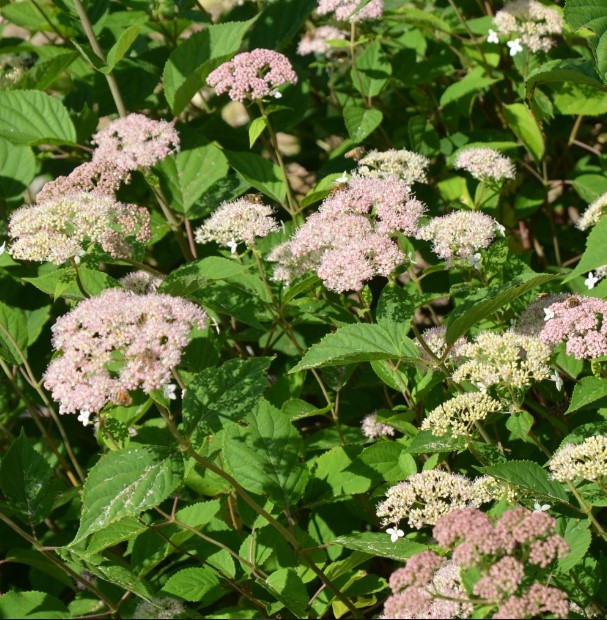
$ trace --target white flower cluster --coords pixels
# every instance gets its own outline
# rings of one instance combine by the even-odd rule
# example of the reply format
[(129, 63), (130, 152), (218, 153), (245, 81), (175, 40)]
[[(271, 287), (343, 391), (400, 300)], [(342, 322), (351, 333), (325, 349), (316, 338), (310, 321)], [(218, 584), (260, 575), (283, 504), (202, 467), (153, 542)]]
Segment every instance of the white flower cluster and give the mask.
[(431, 161), (424, 156), (414, 152), (403, 149), (399, 150), (391, 149), (384, 151), (372, 150), (359, 161), (358, 174), (364, 177), (383, 178), (395, 177), (409, 185), (415, 182), (427, 183), (427, 169)]
[(549, 463), (549, 467), (554, 478), (562, 482), (574, 482), (577, 478), (592, 481), (607, 478), (607, 435), (599, 435), (586, 438), (581, 444), (568, 443), (564, 445), (554, 454)]
[(580, 230), (584, 231), (597, 224), (599, 220), (607, 211), (607, 193), (604, 193), (591, 203), (576, 223), (576, 227)]

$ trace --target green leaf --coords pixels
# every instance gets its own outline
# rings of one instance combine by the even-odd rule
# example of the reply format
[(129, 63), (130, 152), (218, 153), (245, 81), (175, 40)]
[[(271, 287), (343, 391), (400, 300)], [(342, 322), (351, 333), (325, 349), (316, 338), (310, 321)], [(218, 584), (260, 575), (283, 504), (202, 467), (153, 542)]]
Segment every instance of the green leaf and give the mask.
[(342, 546), (352, 550), (365, 552), (373, 556), (383, 557), (395, 560), (405, 560), (416, 554), (428, 549), (429, 547), (423, 544), (401, 538), (394, 542), (391, 541), (390, 536), (385, 533), (367, 532), (346, 536), (340, 536), (330, 543)]
[(506, 422), (506, 426), (515, 438), (525, 440), (534, 423), (534, 419), (532, 415), (525, 411), (517, 411), (508, 416)]
[(183, 417), (190, 434), (195, 432), (199, 441), (202, 436), (217, 432), (229, 423), (239, 421), (252, 411), (268, 385), (267, 372), (272, 359), (268, 357), (255, 357), (247, 360), (232, 359), (227, 361), (219, 368), (208, 368), (196, 375), (188, 386), (183, 404)]
[(26, 316), (25, 312), (19, 308), (14, 308), (7, 305), (0, 301), (0, 356), (6, 361), (12, 364), (21, 364), (24, 362), (22, 352), (26, 351), (28, 344), (28, 332)]
[(561, 114), (566, 115), (573, 115), (600, 116), (607, 112), (607, 93), (604, 86), (600, 89), (584, 84), (575, 84), (565, 83), (553, 87), (553, 100), (555, 109)]
[[(53, 295), (54, 299), (61, 297), (68, 299), (81, 300), (84, 296), (77, 284), (75, 277), (75, 270), (70, 267), (68, 268), (53, 268), (53, 270), (37, 277), (29, 278), (22, 278), (23, 281), (28, 282), (40, 290), (50, 295)], [(79, 275), (84, 288), (90, 296), (98, 295), (102, 290), (113, 287), (118, 286), (118, 282), (105, 273), (97, 270), (84, 267), (81, 265), (78, 269)]]
[(595, 36), (589, 38), (588, 42), (594, 56), (600, 78), (607, 84), (607, 60), (606, 56), (607, 46), (607, 38), (605, 35), (607, 31), (607, 7), (602, 0), (567, 0), (564, 15), (566, 20), (573, 30), (577, 30), (584, 27), (588, 28), (594, 32)]
[(161, 590), (162, 594), (176, 596), (182, 599), (193, 602), (198, 602), (209, 595), (213, 590), (217, 590), (220, 586), (220, 580), (216, 573), (210, 567), (202, 566), (204, 567), (188, 568), (179, 571), (170, 577)]
[(568, 409), (565, 413), (569, 414), (579, 410), (606, 397), (607, 395), (607, 380), (592, 376), (588, 376), (581, 379), (575, 386)]
[(248, 130), (249, 136), (249, 140), (250, 148), (252, 148), (259, 137), (263, 132), (267, 125), (267, 121), (266, 117), (256, 117), (251, 123)]
[(527, 98), (530, 98), (530, 92), (534, 89), (537, 84), (544, 83), (554, 84), (567, 83), (584, 84), (601, 88), (602, 84), (591, 62), (580, 58), (567, 58), (547, 62), (532, 70), (529, 74), (526, 83)]
[(43, 92), (30, 90), (20, 91), (0, 91), (0, 137), (4, 137), (14, 144), (28, 145), (51, 144), (74, 144), (76, 140), (76, 131), (66, 109), (59, 100)]
[(230, 151), (226, 150), (224, 152), (230, 164), (239, 175), (252, 186), (272, 199), (280, 203), (284, 201), (286, 194), (286, 189), (280, 168), (276, 164), (254, 153)]
[(109, 453), (103, 456), (90, 471), (83, 488), (81, 523), (73, 544), (111, 524), (130, 516), (135, 516), (165, 500), (181, 484), (183, 475), (183, 457), (174, 448), (141, 445), (123, 450)]
[(560, 276), (548, 274), (539, 274), (528, 272), (515, 277), (502, 285), (489, 286), (480, 292), (480, 300), (473, 296), (455, 309), (450, 315), (447, 324), (446, 341), (450, 345), (467, 332), (476, 323), (490, 316), (499, 309), (525, 293)]
[(447, 452), (459, 450), (465, 448), (465, 442), (463, 437), (454, 437), (447, 435), (439, 437), (435, 436), (429, 431), (420, 431), (412, 440), (406, 450), (409, 454), (426, 454), (440, 452)]
[(163, 282), (160, 288), (161, 292), (181, 296), (190, 295), (204, 288), (211, 282), (230, 279), (241, 274), (246, 271), (246, 267), (240, 265), (237, 261), (219, 257), (208, 257), (203, 259), (189, 263), (173, 271)]
[(407, 333), (417, 308), (425, 303), (426, 299), (417, 295), (413, 295), (401, 287), (395, 284), (389, 283), (382, 290), (377, 306), (376, 317), (378, 324), (385, 327), (389, 324), (399, 324), (402, 328), (404, 333)]
[(340, 327), (336, 332), (327, 335), (318, 343), (310, 347), (302, 359), (290, 372), (292, 373), (307, 369), (328, 366), (335, 366), (366, 361), (386, 359), (394, 359), (411, 355), (411, 351), (406, 349), (407, 341), (395, 341), (393, 336), (388, 329), (376, 324), (360, 323)]
[(428, 11), (420, 9), (407, 7), (398, 7), (396, 10), (396, 16), (400, 22), (401, 21), (412, 24), (422, 29), (426, 29), (430, 31), (440, 31), (450, 33), (451, 29), (450, 25), (445, 21), (436, 15)]
[(31, 148), (24, 146), (15, 146), (6, 139), (0, 138), (0, 201), (6, 201), (19, 199), (25, 191), (35, 176), (37, 167), (35, 157)]
[(303, 442), (299, 434), (286, 415), (262, 398), (253, 412), (247, 416), (248, 428), (234, 425), (227, 428), (224, 437), (224, 456), (229, 469), (241, 485), (251, 492), (265, 495), (276, 504), (284, 507), (295, 503), (302, 495), (309, 477), (307, 469), (300, 461), (304, 452)]
[(524, 104), (516, 103), (515, 104), (505, 105), (503, 109), (504, 115), (509, 126), (512, 131), (521, 141), (529, 151), (535, 160), (539, 162), (543, 157), (545, 150), (544, 138), (538, 125), (530, 110)]
[(257, 17), (244, 22), (228, 22), (207, 27), (204, 31), (192, 34), (189, 38), (179, 44), (171, 54), (164, 68), (163, 81), (166, 98), (174, 114), (178, 115), (183, 111), (197, 91), (205, 85), (205, 80), (209, 73), (226, 61), (239, 50), (244, 36)]
[(392, 441), (381, 441), (365, 448), (357, 460), (379, 474), (385, 482), (396, 482), (402, 480), (404, 476), (400, 464), (399, 459), (405, 448), (402, 444)]
[(573, 187), (577, 194), (586, 202), (590, 203), (603, 194), (607, 192), (607, 179), (604, 175), (598, 174), (583, 174), (576, 177), (573, 181)]
[(249, 49), (262, 48), (280, 50), (283, 43), (294, 35), (302, 25), (316, 4), (314, 0), (283, 0), (279, 2), (267, 3), (252, 30), (249, 39)]
[(107, 65), (103, 70), (104, 73), (111, 73), (120, 61), (127, 53), (137, 38), (141, 30), (142, 26), (139, 24), (135, 24), (125, 29), (120, 35), (118, 39), (108, 52), (107, 55)]
[(53, 472), (50, 466), (46, 461), (31, 445), (22, 430), (20, 435), (12, 444), (2, 459), (0, 466), (0, 488), (13, 509), (25, 517), (30, 524), (35, 525), (41, 522), (50, 514), (57, 492), (57, 486), (51, 483)]
[(87, 554), (95, 554), (109, 547), (112, 547), (120, 543), (134, 538), (148, 529), (147, 526), (134, 517), (128, 517), (106, 527), (102, 530), (96, 533), (91, 536), (86, 550)]
[(607, 233), (607, 217), (602, 217), (598, 222), (591, 230), (586, 241), (586, 247), (581, 259), (575, 268), (564, 278), (563, 282), (567, 282), (596, 268), (607, 264), (607, 244), (605, 244), (605, 240)]
[(477, 66), (472, 69), (465, 77), (449, 86), (444, 90), (439, 102), (441, 108), (466, 96), (472, 94), (480, 93), (481, 91), (497, 81), (496, 79), (487, 76), (483, 67)]
[(260, 585), (268, 588), (280, 602), (284, 604), (298, 618), (304, 618), (308, 616), (307, 611), (309, 596), (305, 586), (300, 577), (292, 568), (285, 568), (272, 572), (264, 582), (259, 581)]
[(357, 71), (351, 70), (351, 76), (352, 82), (355, 88), (365, 97), (370, 98), (379, 95), (388, 81), (392, 73), (392, 68), (384, 53), (378, 38), (373, 43), (366, 48), (363, 53), (356, 58), (356, 65)]
[(484, 474), (509, 482), (530, 492), (539, 498), (545, 498), (561, 502), (568, 502), (568, 497), (566, 491), (562, 484), (556, 481), (550, 480), (547, 472), (539, 465), (533, 461), (525, 460), (514, 460), (508, 462), (490, 466), (477, 468)]
[(563, 537), (570, 548), (569, 552), (562, 558), (558, 560), (558, 569), (564, 573), (570, 570), (585, 557), (592, 539), (592, 535), (589, 528), (590, 520), (567, 519), (565, 528), (560, 533)]
[(227, 175), (229, 169), (227, 158), (217, 145), (211, 143), (189, 149), (183, 150), (164, 159), (157, 167), (162, 180), (166, 183), (171, 199), (171, 206), (178, 212), (187, 213), (202, 195), (206, 192), (218, 181)]
[(79, 56), (77, 52), (68, 51), (44, 60), (40, 59), (28, 72), (19, 85), (25, 88), (37, 90), (44, 90), (54, 82), (62, 73), (68, 69)]
[(351, 140), (357, 143), (361, 142), (367, 138), (381, 123), (383, 119), (383, 115), (381, 111), (374, 109), (369, 109), (354, 104), (344, 108), (344, 121)]
[(43, 619), (70, 618), (71, 616), (63, 602), (47, 593), (38, 591), (28, 591), (24, 592), (10, 591), (0, 597), (0, 618), (9, 619), (31, 619), (38, 618)]

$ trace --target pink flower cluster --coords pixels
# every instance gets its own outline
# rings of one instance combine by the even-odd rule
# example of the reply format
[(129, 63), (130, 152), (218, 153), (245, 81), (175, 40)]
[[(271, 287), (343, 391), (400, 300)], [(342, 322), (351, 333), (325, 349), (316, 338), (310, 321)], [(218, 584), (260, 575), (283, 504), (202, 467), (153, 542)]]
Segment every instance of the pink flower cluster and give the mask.
[(288, 58), (282, 54), (268, 49), (259, 48), (252, 51), (239, 54), (210, 73), (207, 78), (207, 83), (214, 88), (218, 95), (227, 92), (229, 97), (233, 100), (243, 102), (247, 99), (254, 100), (259, 100), (269, 96), (277, 96), (276, 88), (287, 83), (296, 84), (298, 79)]
[(361, 3), (361, 0), (319, 0), (317, 11), (318, 15), (325, 15), (329, 13), (334, 13), (336, 19), (343, 21), (349, 21), (352, 23), (370, 19), (377, 19), (381, 17), (383, 13), (384, 4), (383, 0), (372, 0), (358, 12), (354, 14)]
[(304, 56), (312, 53), (329, 56), (340, 49), (332, 47), (327, 41), (346, 40), (347, 33), (332, 26), (321, 26), (310, 32), (306, 33), (299, 43), (297, 50), (298, 55)]
[(278, 262), (280, 271), (275, 269), (274, 278), (287, 281), (292, 265), (295, 272), (298, 265), (304, 264), (315, 269), (327, 288), (339, 292), (361, 289), (365, 282), (377, 275), (388, 276), (406, 258), (390, 236), (398, 232), (410, 235), (416, 234), (418, 222), (425, 210), (424, 204), (412, 196), (406, 183), (395, 178), (366, 178), (354, 175), (344, 187), (340, 188), (323, 201), (318, 212), (311, 215), (306, 222), (287, 243), (277, 247), (269, 258)]
[[(405, 567), (396, 571), (389, 580), (394, 594), (386, 601), (383, 618), (440, 618), (469, 617), (477, 606), (493, 605), (497, 610), (492, 618), (523, 618), (536, 617), (543, 613), (551, 613), (560, 618), (568, 617), (570, 605), (563, 591), (544, 585), (541, 580), (548, 577), (548, 570), (556, 559), (564, 556), (570, 550), (563, 538), (556, 534), (556, 521), (548, 514), (517, 507), (505, 512), (494, 524), (486, 514), (475, 508), (466, 508), (452, 512), (442, 517), (434, 527), (433, 536), (452, 560), (427, 550), (410, 558)], [(474, 598), (469, 598), (461, 586), (460, 570), (470, 570), (480, 576), (473, 587)], [(453, 573), (449, 593), (437, 586), (437, 578), (449, 566)], [(440, 607), (441, 615), (437, 615), (435, 606), (447, 603), (460, 607), (447, 610)], [(535, 582), (528, 586), (530, 579)]]
[(60, 413), (79, 413), (85, 417), (102, 409), (107, 403), (119, 401), (121, 395), (141, 387), (146, 394), (155, 389), (161, 389), (171, 381), (171, 369), (179, 364), (183, 350), (188, 343), (192, 326), (203, 328), (206, 324), (206, 313), (190, 301), (156, 293), (138, 295), (132, 292), (118, 289), (106, 289), (99, 296), (83, 300), (71, 311), (57, 320), (53, 327), (53, 348), (61, 354), (52, 360), (44, 376), (44, 385), (60, 405)]
[(553, 345), (566, 341), (566, 353), (578, 359), (593, 359), (607, 354), (607, 301), (592, 297), (583, 297), (576, 294), (562, 301), (554, 303), (544, 309), (545, 317), (545, 324), (539, 335), (540, 340), (548, 344)]
[(376, 439), (377, 437), (388, 436), (393, 436), (395, 433), (395, 429), (387, 425), (377, 421), (377, 415), (373, 413), (366, 416), (363, 420), (361, 426), (363, 435), (369, 439)]

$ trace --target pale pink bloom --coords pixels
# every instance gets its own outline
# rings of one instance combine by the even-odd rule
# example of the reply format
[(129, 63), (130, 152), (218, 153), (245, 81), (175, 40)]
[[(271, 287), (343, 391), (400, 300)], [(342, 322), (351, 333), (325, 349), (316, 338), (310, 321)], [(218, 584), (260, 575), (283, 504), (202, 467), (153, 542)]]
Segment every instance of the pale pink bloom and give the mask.
[(499, 602), (508, 596), (516, 593), (523, 580), (525, 573), (524, 565), (516, 559), (510, 556), (506, 556), (494, 563), (489, 570), (489, 572), (476, 583), (473, 590), (474, 594), (488, 601)]
[(465, 262), (481, 249), (487, 248), (495, 238), (498, 222), (493, 218), (481, 212), (465, 211), (456, 211), (448, 215), (432, 218), (428, 224), (418, 230), (417, 238), (432, 241), (432, 249), (438, 257), (447, 261), (450, 266)]
[(432, 551), (424, 551), (415, 555), (408, 559), (405, 566), (392, 573), (389, 579), (389, 585), (393, 592), (396, 593), (411, 585), (424, 586), (428, 584), (432, 579), (436, 571), (446, 563), (446, 560)]
[(503, 602), (498, 610), (492, 617), (495, 619), (512, 619), (535, 618), (540, 617), (544, 614), (552, 614), (558, 618), (565, 618), (569, 617), (570, 611), (570, 605), (566, 593), (556, 588), (537, 583), (535, 583), (519, 597), (514, 596)]
[(126, 289), (137, 294), (142, 294), (155, 293), (164, 279), (164, 276), (158, 275), (153, 275), (148, 272), (143, 270), (139, 270), (128, 274), (119, 279), (120, 284)]
[(566, 294), (560, 293), (540, 297), (533, 301), (521, 314), (511, 329), (512, 332), (533, 337), (538, 337), (540, 333), (544, 328), (546, 320), (545, 317), (545, 310), (553, 304), (557, 302), (562, 302), (570, 296)]
[(347, 36), (346, 32), (332, 26), (321, 26), (305, 34), (300, 41), (298, 45), (297, 54), (303, 56), (314, 53), (315, 54), (330, 56), (336, 53), (340, 49), (331, 46), (327, 41), (340, 40), (345, 40)]
[(394, 428), (377, 421), (377, 417), (375, 413), (365, 416), (361, 425), (363, 434), (369, 439), (373, 439), (384, 436), (393, 436), (395, 432)]
[(296, 84), (298, 79), (288, 58), (282, 54), (268, 49), (259, 48), (249, 52), (238, 54), (210, 73), (207, 79), (207, 83), (214, 88), (218, 95), (225, 93), (233, 100), (243, 102), (247, 99), (254, 100), (259, 100), (269, 96), (275, 96), (278, 87), (284, 84)]
[(317, 11), (318, 15), (325, 15), (333, 12), (336, 19), (353, 23), (369, 19), (377, 19), (381, 17), (383, 13), (384, 4), (383, 0), (372, 0), (363, 8), (358, 13), (353, 14), (361, 3), (361, 0), (319, 0)]
[(515, 167), (511, 160), (494, 149), (482, 147), (470, 147), (459, 151), (454, 163), (454, 168), (458, 169), (462, 169), (468, 172), (476, 179), (482, 181), (491, 180), (496, 181), (504, 179), (514, 179), (515, 175)]
[(172, 123), (165, 121), (152, 120), (141, 114), (133, 113), (125, 117), (114, 120), (107, 126), (93, 136), (93, 143), (97, 145), (92, 158), (92, 163), (98, 166), (112, 166), (118, 169), (124, 174), (142, 167), (151, 166), (178, 150), (180, 142), (179, 136)]
[(550, 345), (554, 345), (566, 341), (566, 353), (580, 359), (593, 359), (607, 354), (607, 322), (605, 318), (607, 314), (607, 301), (591, 297), (583, 297), (576, 294), (561, 302), (552, 303), (545, 311), (546, 317), (545, 325), (539, 335), (540, 340)]
[(59, 318), (53, 326), (53, 347), (59, 354), (51, 362), (44, 376), (44, 385), (60, 405), (60, 413), (99, 412), (108, 402), (119, 402), (128, 392), (140, 388), (147, 394), (154, 389), (161, 389), (172, 380), (171, 370), (180, 363), (183, 350), (189, 342), (192, 327), (204, 328), (207, 320), (206, 313), (190, 301), (157, 293), (142, 295), (119, 289), (106, 289), (99, 296), (86, 299), (65, 315)]
[(33, 205), (22, 207), (12, 214), (9, 223), (9, 236), (16, 240), (11, 244), (10, 252), (14, 259), (52, 262), (58, 265), (71, 258), (81, 256), (91, 244), (97, 244), (114, 258), (126, 258), (134, 252), (134, 244), (142, 244), (149, 240), (151, 234), (149, 213), (146, 209), (121, 203), (107, 195), (93, 192), (70, 194)]

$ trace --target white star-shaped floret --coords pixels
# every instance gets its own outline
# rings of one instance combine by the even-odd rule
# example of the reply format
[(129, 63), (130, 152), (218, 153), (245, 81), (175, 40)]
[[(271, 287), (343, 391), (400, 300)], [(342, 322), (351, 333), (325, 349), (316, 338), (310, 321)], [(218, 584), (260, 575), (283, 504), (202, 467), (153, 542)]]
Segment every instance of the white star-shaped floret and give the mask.
[(561, 377), (558, 372), (554, 370), (550, 377), (551, 380), (555, 382), (557, 391), (561, 391), (563, 386), (563, 381)]
[(92, 415), (90, 411), (85, 410), (81, 410), (77, 418), (79, 422), (80, 422), (85, 426), (87, 426), (90, 422), (90, 416)]
[(597, 276), (594, 275), (593, 271), (589, 272), (587, 277), (585, 280), (585, 284), (588, 289), (592, 289), (601, 278)]
[(226, 244), (229, 249), (230, 249), (232, 255), (236, 253), (238, 243), (233, 239)]
[(279, 99), (282, 98), (282, 94), (280, 91), (276, 90), (274, 90), (271, 94), (275, 99)]
[(0, 245), (0, 255), (1, 255), (5, 252), (6, 246), (6, 241), (1, 244), (3, 245)]
[(470, 256), (467, 258), (468, 262), (474, 269), (479, 270), (480, 270), (481, 262), (481, 254), (479, 253), (475, 253), (474, 255)]
[(177, 386), (175, 384), (169, 383), (170, 384), (165, 384), (163, 387), (163, 394), (164, 398), (166, 398), (170, 400), (174, 400), (178, 397), (176, 395), (176, 390)]
[(507, 45), (509, 48), (509, 53), (512, 57), (519, 53), (523, 51), (523, 49), (520, 38), (517, 38), (512, 41), (507, 41)]
[(544, 320), (547, 321), (554, 318), (554, 315), (555, 317), (554, 311), (549, 308), (545, 308), (544, 311), (545, 315)]
[(548, 504), (539, 504), (539, 503), (536, 498), (536, 500), (534, 500), (534, 512), (542, 512), (547, 511), (552, 507)]
[(393, 543), (395, 542), (400, 538), (404, 536), (404, 532), (402, 530), (395, 527), (396, 528), (387, 528), (386, 533), (390, 535), (391, 540)]
[(344, 171), (340, 177), (334, 180), (335, 185), (336, 184), (347, 183), (349, 179), (348, 173)]
[(497, 44), (499, 43), (499, 39), (496, 31), (489, 29), (487, 40), (488, 43)]
[(495, 226), (495, 230), (500, 236), (505, 237), (505, 228), (502, 224), (498, 223), (496, 223)]

